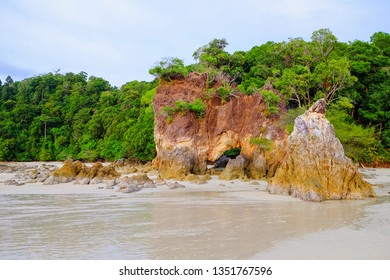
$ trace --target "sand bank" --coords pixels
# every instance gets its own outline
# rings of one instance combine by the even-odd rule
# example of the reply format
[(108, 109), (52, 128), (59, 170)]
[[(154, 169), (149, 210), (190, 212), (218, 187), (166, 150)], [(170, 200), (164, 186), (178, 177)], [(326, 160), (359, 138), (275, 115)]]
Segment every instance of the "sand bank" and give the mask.
[[(180, 182), (185, 188), (173, 190), (178, 193), (187, 192), (220, 192), (222, 196), (230, 196), (244, 200), (281, 201), (301, 201), (287, 196), (271, 195), (266, 191), (266, 181), (262, 180), (256, 180), (245, 182), (238, 180), (223, 181), (218, 179), (217, 176), (213, 176), (206, 184), (200, 184), (186, 181)], [(53, 185), (44, 185), (41, 183), (30, 183), (19, 186), (3, 184), (5, 181), (13, 178), (14, 173), (8, 172), (4, 172), (0, 174), (0, 194), (75, 194), (119, 194), (115, 187), (112, 189), (106, 189), (104, 184), (88, 185), (77, 184), (73, 182)], [(6, 163), (6, 165), (13, 166), (26, 166), (30, 167), (44, 164), (49, 165), (53, 165), (58, 167), (63, 166), (61, 162), (33, 162), (29, 163)], [(140, 194), (149, 193), (159, 194), (166, 196), (165, 191), (170, 188), (162, 186), (154, 189), (144, 189), (139, 192), (125, 195), (136, 196)], [(157, 178), (154, 174), (151, 178)], [(167, 182), (173, 182), (171, 179)]]
[[(379, 198), (354, 201), (330, 201), (318, 203), (306, 202), (286, 196), (269, 195), (265, 190), (266, 181), (221, 181), (213, 177), (208, 183), (201, 185), (189, 182), (180, 182), (185, 188), (172, 189), (162, 186), (128, 194), (105, 188), (101, 185), (79, 185), (72, 183), (46, 186), (38, 183), (10, 186), (0, 183), (0, 235), (4, 237), (0, 242), (0, 259), (389, 259), (390, 235), (390, 223), (388, 219), (390, 211), (390, 169), (366, 169), (361, 172), (374, 185)], [(0, 176), (0, 182), (10, 178), (11, 174), (2, 172)]]

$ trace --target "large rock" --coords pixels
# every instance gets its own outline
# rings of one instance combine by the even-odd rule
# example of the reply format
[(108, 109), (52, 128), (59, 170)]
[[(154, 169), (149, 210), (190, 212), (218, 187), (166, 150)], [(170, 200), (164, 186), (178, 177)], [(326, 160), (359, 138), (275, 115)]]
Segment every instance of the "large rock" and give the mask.
[(245, 170), (247, 166), (247, 161), (242, 156), (238, 156), (234, 159), (230, 159), (227, 164), (226, 167), (220, 175), (219, 178), (223, 180), (243, 179), (247, 178), (245, 171)]
[(215, 163), (213, 167), (214, 168), (225, 168), (228, 163), (230, 159), (230, 158), (224, 155), (220, 157)]
[(103, 168), (103, 167), (102, 163), (98, 162), (93, 165), (93, 166), (89, 168), (84, 165), (82, 169), (80, 171), (76, 176), (75, 179), (81, 184), (89, 184), (92, 179), (95, 178), (99, 170), (99, 169)]
[(118, 191), (126, 193), (129, 193), (139, 191), (144, 188), (156, 188), (156, 186), (154, 182), (145, 174), (140, 174), (142, 175), (137, 175), (130, 177), (126, 176), (120, 179), (119, 180), (118, 187)]
[[(237, 90), (229, 100), (223, 100), (216, 94), (209, 96), (204, 95), (209, 92), (207, 85), (207, 74), (192, 73), (185, 79), (175, 80), (169, 83), (161, 83), (157, 89), (153, 102), (155, 121), (154, 133), (157, 155), (153, 162), (154, 166), (159, 170), (160, 177), (166, 179), (185, 179), (192, 174), (201, 175), (206, 173), (208, 164), (216, 162), (225, 151), (235, 148), (241, 148), (241, 155), (247, 159), (248, 163), (246, 172), (255, 178), (272, 175), (269, 169), (276, 167), (285, 153), (284, 148), (287, 142), (287, 135), (281, 123), (281, 116), (285, 109), (285, 104), (281, 95), (269, 85), (263, 90), (271, 90), (280, 95), (282, 101), (278, 104), (279, 114), (270, 114), (268, 106), (262, 95), (258, 93), (250, 96), (241, 93)], [(191, 112), (176, 113), (168, 119), (164, 113), (163, 108), (167, 106), (174, 107), (177, 101), (193, 102), (197, 97), (207, 104), (207, 109), (202, 118)], [(272, 150), (264, 151), (255, 145), (251, 144), (251, 138), (263, 137), (273, 142)], [(255, 162), (254, 154), (262, 154), (263, 160)], [(214, 87), (214, 93), (221, 84), (217, 83)], [(265, 170), (254, 171), (261, 167)]]
[(363, 180), (356, 167), (344, 154), (344, 150), (342, 145), (336, 136), (333, 127), (325, 117), (325, 99), (319, 100), (302, 115), (295, 119), (294, 130), (288, 139), (288, 151), (282, 163), (276, 171), (275, 176), (268, 181), (268, 189), (270, 193), (288, 195), (310, 201), (316, 201), (340, 199), (360, 199), (366, 197), (374, 197), (375, 194), (371, 185)]
[(90, 167), (88, 167), (83, 163), (79, 161), (74, 161), (70, 159), (65, 161), (63, 166), (59, 169), (54, 171), (44, 184), (49, 185), (61, 183), (66, 183), (75, 180), (79, 183), (84, 184), (88, 184), (94, 181), (98, 180), (99, 182), (104, 181), (113, 180), (119, 177), (120, 175), (115, 169), (115, 167), (110, 165), (108, 166), (104, 166), (99, 162)]
[(85, 168), (85, 164), (79, 161), (74, 161), (70, 159), (65, 161), (63, 166), (59, 169), (54, 171), (51, 175), (45, 182), (44, 184), (50, 185), (52, 184), (65, 183), (73, 181), (80, 172), (81, 171)]

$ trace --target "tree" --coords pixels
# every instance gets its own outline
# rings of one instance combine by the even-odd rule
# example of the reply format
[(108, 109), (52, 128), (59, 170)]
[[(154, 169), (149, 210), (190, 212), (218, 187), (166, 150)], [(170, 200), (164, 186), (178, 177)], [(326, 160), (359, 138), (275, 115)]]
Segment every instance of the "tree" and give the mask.
[(221, 39), (214, 39), (210, 42), (202, 47), (198, 48), (193, 54), (193, 58), (198, 61), (202, 63), (202, 60), (206, 60), (205, 62), (207, 61), (206, 57), (218, 58), (221, 54), (226, 54), (225, 49), (228, 44), (225, 38)]
[(8, 75), (6, 78), (6, 84), (10, 85), (14, 83), (14, 82), (11, 76)]
[(377, 47), (381, 50), (382, 50), (384, 55), (388, 57), (390, 56), (390, 34), (383, 32), (376, 32), (378, 33), (374, 33), (370, 38), (371, 42)]
[(290, 39), (289, 43), (283, 43), (282, 46), (281, 53), (283, 57), (284, 62), (287, 67), (292, 67), (296, 65), (302, 65), (310, 68), (314, 61), (313, 54), (312, 45), (306, 42), (301, 38)]
[(320, 60), (327, 60), (329, 55), (332, 51), (337, 41), (337, 39), (333, 34), (328, 28), (324, 28), (313, 32), (311, 37), (314, 48), (318, 55)]
[(300, 109), (304, 104), (311, 105), (312, 99), (310, 92), (312, 85), (313, 76), (308, 67), (300, 65), (295, 66), (284, 70), (282, 76), (279, 78), (274, 79), (274, 84), (282, 93), (286, 98), (296, 103)]
[(181, 59), (177, 58), (166, 58), (161, 61), (157, 63), (154, 67), (149, 70), (149, 73), (154, 76), (161, 80), (167, 81), (171, 81), (175, 79), (178, 79), (186, 77), (188, 75), (188, 71), (184, 65), (184, 63)]
[(323, 95), (328, 103), (331, 103), (336, 97), (336, 93), (341, 90), (348, 87), (352, 86), (358, 79), (350, 74), (350, 64), (348, 58), (342, 58), (340, 59), (332, 59), (328, 62), (323, 62), (319, 63), (315, 69), (314, 73), (315, 81), (319, 90)]

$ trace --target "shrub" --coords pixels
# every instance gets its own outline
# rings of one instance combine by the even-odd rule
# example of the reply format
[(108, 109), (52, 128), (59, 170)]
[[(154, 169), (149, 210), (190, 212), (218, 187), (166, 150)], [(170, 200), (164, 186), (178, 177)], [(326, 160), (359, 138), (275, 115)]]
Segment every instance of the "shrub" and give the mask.
[(272, 146), (272, 140), (267, 139), (259, 136), (260, 137), (255, 137), (250, 139), (249, 143), (252, 145), (256, 145), (259, 149), (266, 151), (270, 150)]
[(233, 148), (231, 149), (226, 151), (222, 154), (230, 158), (235, 158), (239, 155), (240, 155), (241, 152), (241, 148)]
[(155, 76), (161, 80), (168, 81), (172, 81), (172, 80), (184, 78), (188, 76), (188, 69), (184, 66), (184, 62), (180, 59), (176, 58), (166, 58), (156, 64), (156, 66), (150, 69), (149, 72), (150, 74)]
[(265, 90), (260, 93), (263, 95), (263, 96), (266, 103), (271, 114), (274, 114), (278, 113), (279, 110), (277, 106), (280, 101), (280, 97), (276, 94), (273, 92), (269, 90)]
[(358, 162), (368, 164), (376, 164), (389, 161), (390, 154), (384, 148), (382, 144), (375, 133), (374, 127), (366, 128), (360, 125), (356, 125), (345, 112), (330, 108), (327, 113), (327, 117), (334, 127), (337, 138), (338, 137), (344, 148), (345, 154), (355, 162)]
[(189, 112), (192, 112), (196, 114), (196, 116), (200, 118), (204, 116), (206, 112), (207, 108), (207, 104), (204, 103), (200, 98), (196, 98), (193, 102), (188, 102), (180, 100), (175, 102), (175, 106), (174, 107), (170, 106), (166, 106), (161, 109), (160, 113), (165, 115), (169, 124), (173, 121), (173, 115), (177, 113), (177, 112), (181, 112), (183, 116), (184, 115)]
[(219, 96), (222, 100), (224, 102), (226, 102), (235, 92), (233, 88), (232, 88), (230, 84), (225, 82), (223, 85), (217, 88), (217, 92)]

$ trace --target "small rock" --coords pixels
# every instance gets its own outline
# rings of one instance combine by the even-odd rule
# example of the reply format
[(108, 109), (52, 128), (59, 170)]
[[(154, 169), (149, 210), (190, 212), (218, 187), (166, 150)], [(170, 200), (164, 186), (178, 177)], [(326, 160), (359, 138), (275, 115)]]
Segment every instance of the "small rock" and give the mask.
[(130, 177), (126, 176), (120, 179), (118, 183), (119, 189), (117, 190), (123, 192), (128, 193), (138, 191), (142, 189), (143, 188), (155, 188), (156, 186), (152, 180), (145, 174), (141, 174)]
[(4, 184), (7, 185), (16, 185), (19, 183), (15, 180), (12, 179), (4, 181)]
[(119, 187), (118, 191), (125, 193), (130, 193), (138, 191), (140, 191), (142, 188), (138, 186), (134, 185), (129, 185), (131, 186), (123, 186)]
[(185, 186), (177, 182), (176, 182), (172, 184), (170, 188), (170, 189), (185, 188)]
[(34, 169), (28, 172), (28, 177), (29, 175), (30, 179), (37, 179), (38, 175), (38, 170), (36, 169)]
[(110, 180), (106, 182), (106, 186), (107, 184), (106, 188), (113, 188), (117, 183), (115, 179), (114, 180)]
[(102, 183), (102, 180), (95, 177), (96, 178), (91, 179), (89, 183), (90, 184), (98, 184)]

